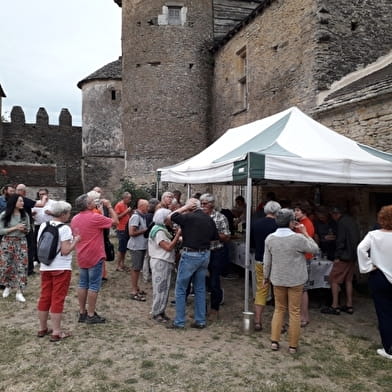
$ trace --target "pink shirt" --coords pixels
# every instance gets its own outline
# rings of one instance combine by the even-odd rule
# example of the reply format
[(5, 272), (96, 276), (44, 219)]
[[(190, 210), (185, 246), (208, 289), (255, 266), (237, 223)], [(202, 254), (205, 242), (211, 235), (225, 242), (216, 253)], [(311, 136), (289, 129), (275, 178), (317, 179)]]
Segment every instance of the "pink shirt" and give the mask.
[(91, 210), (85, 210), (74, 216), (71, 222), (71, 227), (74, 234), (78, 234), (81, 236), (81, 240), (76, 246), (78, 264), (80, 268), (89, 268), (97, 264), (102, 259), (106, 258), (103, 237), (103, 229), (112, 227), (112, 219), (96, 213)]

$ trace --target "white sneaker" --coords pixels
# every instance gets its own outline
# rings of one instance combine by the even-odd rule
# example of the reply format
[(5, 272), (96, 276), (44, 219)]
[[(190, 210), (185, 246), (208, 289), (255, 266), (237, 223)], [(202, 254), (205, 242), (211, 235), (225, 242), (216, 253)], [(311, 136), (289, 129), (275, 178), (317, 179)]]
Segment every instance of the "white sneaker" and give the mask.
[(16, 300), (20, 302), (26, 302), (26, 301), (22, 293), (21, 292), (17, 292), (16, 295)]
[(6, 287), (3, 291), (2, 296), (4, 297), (2, 298), (7, 298), (9, 295), (11, 291), (10, 287)]
[(383, 357), (388, 359), (392, 359), (392, 355), (388, 354), (385, 350), (384, 348), (380, 348), (382, 349), (377, 349), (377, 354)]

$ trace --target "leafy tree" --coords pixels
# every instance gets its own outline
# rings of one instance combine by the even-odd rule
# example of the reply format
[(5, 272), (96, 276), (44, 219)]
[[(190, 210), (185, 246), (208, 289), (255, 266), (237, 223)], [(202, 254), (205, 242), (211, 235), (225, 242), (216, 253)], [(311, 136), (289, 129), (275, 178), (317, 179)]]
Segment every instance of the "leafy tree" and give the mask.
[(122, 193), (127, 192), (131, 193), (132, 197), (132, 208), (136, 207), (137, 200), (142, 198), (148, 200), (152, 197), (153, 189), (152, 189), (145, 187), (139, 187), (133, 182), (128, 179), (126, 179), (121, 182), (121, 186), (118, 190), (114, 192), (114, 198), (117, 202), (118, 201), (122, 199)]

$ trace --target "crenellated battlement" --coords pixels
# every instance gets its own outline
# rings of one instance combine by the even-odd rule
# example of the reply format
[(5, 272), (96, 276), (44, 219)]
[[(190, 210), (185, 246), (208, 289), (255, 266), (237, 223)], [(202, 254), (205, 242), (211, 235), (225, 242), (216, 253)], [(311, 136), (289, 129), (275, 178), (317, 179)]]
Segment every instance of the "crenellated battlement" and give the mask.
[[(10, 115), (10, 119), (12, 124), (22, 125), (26, 124), (25, 114), (21, 106), (13, 106)], [(47, 112), (45, 108), (41, 107), (37, 110), (36, 119), (36, 124), (29, 123), (29, 125), (34, 125), (42, 127), (49, 126), (49, 117)], [(59, 128), (72, 127), (72, 116), (67, 108), (62, 108), (59, 117)]]
[(21, 106), (13, 106), (10, 115), (10, 122), (0, 122), (0, 167), (7, 172), (10, 182), (25, 183), (32, 187), (49, 187), (53, 189), (62, 189), (69, 201), (73, 201), (75, 197), (82, 193), (81, 172), (82, 148), (82, 127), (72, 125), (72, 117), (68, 109), (61, 109), (58, 126), (49, 124), (49, 117), (46, 109), (42, 107), (38, 109), (35, 123), (26, 123), (25, 114)]

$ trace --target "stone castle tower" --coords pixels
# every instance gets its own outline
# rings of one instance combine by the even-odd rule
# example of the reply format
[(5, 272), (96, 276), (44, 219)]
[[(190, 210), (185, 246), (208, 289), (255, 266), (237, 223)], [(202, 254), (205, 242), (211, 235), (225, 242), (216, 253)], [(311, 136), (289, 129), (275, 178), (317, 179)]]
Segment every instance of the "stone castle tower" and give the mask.
[(155, 181), (155, 171), (157, 167), (168, 165), (177, 159), (191, 156), (206, 147), (209, 121), (210, 99), (209, 87), (212, 81), (212, 57), (208, 50), (212, 46), (213, 37), (211, 0), (162, 1), (158, 0), (127, 0), (122, 2), (123, 24), (123, 90), (127, 90), (127, 95), (123, 101), (123, 113), (128, 113), (121, 118), (124, 132), (125, 149), (127, 153), (128, 174), (132, 177), (137, 173), (138, 182), (151, 183)]

